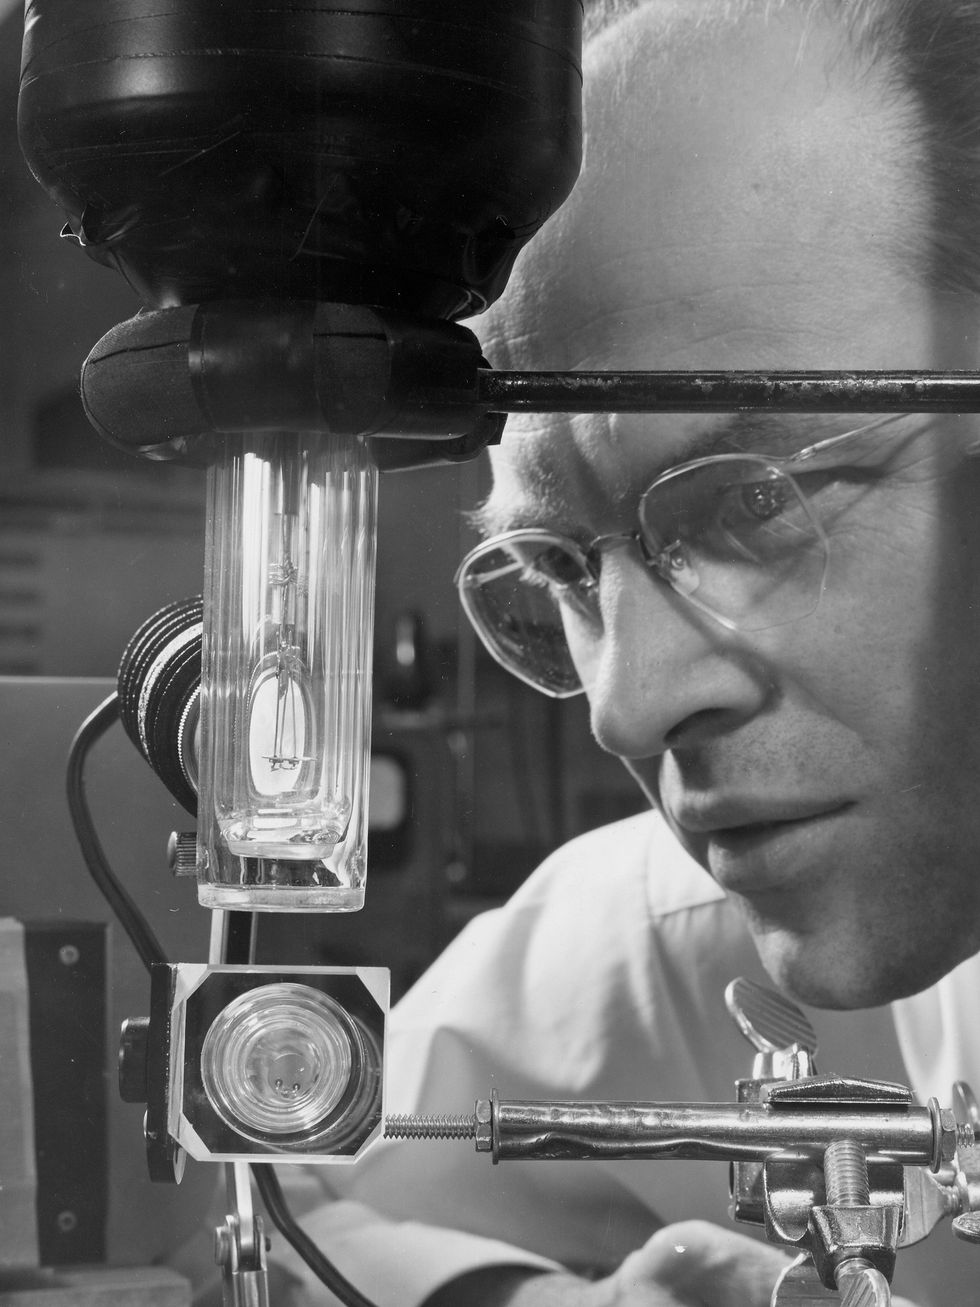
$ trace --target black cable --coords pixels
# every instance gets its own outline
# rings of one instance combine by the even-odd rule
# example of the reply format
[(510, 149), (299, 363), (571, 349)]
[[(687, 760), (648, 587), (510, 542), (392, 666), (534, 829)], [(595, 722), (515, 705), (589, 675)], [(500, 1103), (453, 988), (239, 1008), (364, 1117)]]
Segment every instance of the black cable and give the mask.
[(251, 1165), (251, 1171), (266, 1209), (277, 1229), (317, 1276), (346, 1307), (375, 1307), (374, 1303), (353, 1286), (325, 1256), (317, 1246), (293, 1219), (289, 1211), (278, 1178), (270, 1164)]
[(95, 829), (85, 793), (84, 769), (91, 748), (118, 718), (118, 695), (113, 693), (88, 716), (79, 728), (72, 742), (68, 756), (66, 785), (68, 805), (76, 837), (87, 867), (95, 883), (124, 929), (148, 972), (153, 964), (166, 962), (166, 955), (149, 924), (112, 871)]
[[(69, 810), (78, 843), (91, 876), (136, 949), (148, 971), (154, 964), (167, 962), (167, 957), (148, 922), (113, 873), (95, 829), (85, 793), (84, 770), (91, 749), (119, 717), (118, 695), (114, 692), (90, 714), (78, 729), (69, 750), (66, 785)], [(271, 1164), (251, 1167), (259, 1193), (276, 1228), (322, 1282), (348, 1307), (376, 1307), (346, 1280), (296, 1222), (289, 1210), (277, 1177)], [(234, 914), (242, 919), (250, 914)]]

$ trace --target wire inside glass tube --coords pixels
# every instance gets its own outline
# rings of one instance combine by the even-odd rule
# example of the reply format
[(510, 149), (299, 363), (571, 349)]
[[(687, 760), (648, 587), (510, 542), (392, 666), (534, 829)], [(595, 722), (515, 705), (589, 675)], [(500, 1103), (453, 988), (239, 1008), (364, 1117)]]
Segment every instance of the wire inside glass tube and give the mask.
[(366, 854), (376, 527), (377, 471), (362, 441), (314, 434), (268, 433), (230, 439), (208, 473), (208, 532), (205, 566), (199, 817), (199, 899), (207, 907), (296, 910), (358, 908), (363, 901)]

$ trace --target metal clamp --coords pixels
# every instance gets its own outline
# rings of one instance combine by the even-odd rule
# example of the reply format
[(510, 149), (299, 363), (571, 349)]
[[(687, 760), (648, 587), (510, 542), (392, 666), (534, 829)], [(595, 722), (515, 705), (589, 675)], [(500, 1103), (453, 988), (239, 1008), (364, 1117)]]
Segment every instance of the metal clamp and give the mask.
[(215, 1228), (215, 1260), (221, 1270), (223, 1307), (269, 1307), (267, 1264), (267, 1247), (262, 1218), (254, 1213), (248, 1167), (245, 1163), (226, 1164), (226, 1186), (230, 1213), (223, 1224)]

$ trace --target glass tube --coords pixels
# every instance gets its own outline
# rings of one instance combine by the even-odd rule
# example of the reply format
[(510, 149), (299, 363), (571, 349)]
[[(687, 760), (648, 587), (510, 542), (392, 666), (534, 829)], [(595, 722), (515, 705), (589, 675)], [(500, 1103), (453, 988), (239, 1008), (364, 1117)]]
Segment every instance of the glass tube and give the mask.
[(199, 901), (206, 907), (248, 910), (355, 910), (363, 905), (366, 864), (376, 529), (377, 471), (363, 442), (346, 438), (289, 432), (230, 437), (209, 469), (203, 639), (198, 854)]

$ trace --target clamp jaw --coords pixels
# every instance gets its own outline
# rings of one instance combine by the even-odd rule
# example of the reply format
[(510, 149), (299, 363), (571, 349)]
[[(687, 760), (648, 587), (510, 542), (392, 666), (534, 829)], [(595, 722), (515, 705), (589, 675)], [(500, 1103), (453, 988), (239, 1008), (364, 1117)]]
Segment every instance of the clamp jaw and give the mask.
[[(980, 1124), (980, 1110), (969, 1087), (960, 1081), (953, 1088), (953, 1109), (941, 1109), (935, 1099), (928, 1104), (935, 1124), (936, 1147), (931, 1169), (868, 1157), (865, 1146), (845, 1136), (827, 1145), (821, 1161), (775, 1155), (760, 1161), (732, 1163), (732, 1214), (735, 1220), (763, 1225), (769, 1240), (799, 1250), (800, 1255), (777, 1282), (771, 1307), (804, 1307), (838, 1300), (847, 1307), (890, 1307), (890, 1285), (898, 1248), (922, 1240), (946, 1217), (952, 1216), (955, 1234), (980, 1243), (980, 1149), (973, 1141), (973, 1129)], [(756, 1052), (751, 1078), (735, 1083), (738, 1102), (767, 1102), (777, 1111), (810, 1110), (884, 1112), (911, 1101), (910, 1090), (883, 1082), (817, 1076), (816, 1072), (817, 1039), (806, 1017), (788, 1000), (742, 978), (731, 983), (724, 996), (731, 1015)]]

